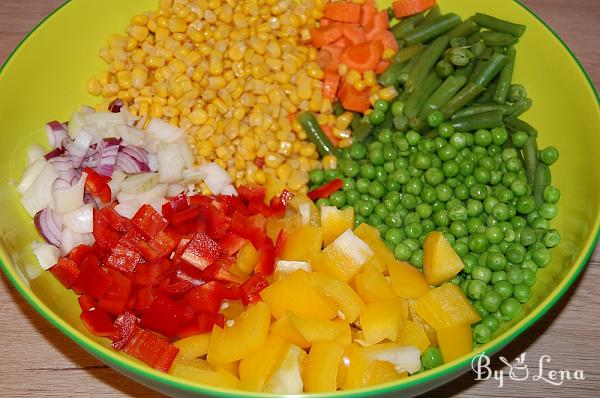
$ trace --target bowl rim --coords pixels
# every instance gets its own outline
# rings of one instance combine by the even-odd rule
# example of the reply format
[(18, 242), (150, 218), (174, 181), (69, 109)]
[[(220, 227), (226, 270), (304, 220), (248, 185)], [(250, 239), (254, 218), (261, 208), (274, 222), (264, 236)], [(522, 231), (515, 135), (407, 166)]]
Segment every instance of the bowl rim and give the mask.
[[(566, 292), (577, 279), (587, 264), (600, 238), (600, 214), (594, 222), (596, 232), (590, 234), (583, 246), (587, 252), (581, 253), (575, 261), (576, 265), (566, 274), (547, 297), (517, 323), (492, 340), (473, 351), (437, 368), (397, 381), (355, 390), (338, 391), (334, 393), (308, 393), (296, 396), (327, 397), (362, 397), (396, 392), (400, 390), (414, 388), (431, 381), (450, 376), (452, 380), (478, 356), (487, 352), (492, 354), (508, 344), (534, 324), (540, 318), (547, 313)], [(21, 277), (14, 266), (8, 265), (10, 261), (3, 247), (0, 250), (0, 267), (16, 289), (38, 313), (59, 330), (86, 351), (106, 363), (116, 366), (119, 370), (143, 380), (146, 385), (160, 384), (189, 392), (229, 398), (242, 395), (249, 397), (263, 397), (264, 394), (222, 388), (199, 384), (157, 371), (131, 358), (126, 357), (95, 341), (66, 322), (54, 312), (35, 295), (28, 285)], [(596, 98), (597, 103), (600, 104), (600, 97), (592, 81), (579, 60), (563, 40), (546, 22), (519, 0), (513, 0), (547, 29), (572, 58), (585, 78)], [(66, 0), (36, 25), (19, 43), (12, 51), (0, 68), (0, 76), (24, 43), (47, 21), (76, 0)], [(273, 397), (290, 395), (274, 395)]]

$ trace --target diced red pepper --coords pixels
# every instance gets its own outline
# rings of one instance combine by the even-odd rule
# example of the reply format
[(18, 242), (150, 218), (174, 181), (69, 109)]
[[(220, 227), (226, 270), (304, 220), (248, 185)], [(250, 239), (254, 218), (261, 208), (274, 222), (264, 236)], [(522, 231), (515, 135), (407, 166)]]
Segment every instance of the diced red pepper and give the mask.
[(181, 259), (196, 267), (201, 270), (202, 270), (215, 262), (220, 257), (222, 252), (218, 244), (205, 233), (200, 232), (195, 234), (185, 247), (185, 249), (181, 255)]
[(138, 265), (135, 270), (134, 275), (133, 281), (135, 286), (155, 286), (159, 284), (161, 280), (161, 276), (172, 266), (168, 260), (161, 260), (156, 262), (148, 263), (143, 263)]
[(119, 272), (113, 269), (108, 269), (108, 276), (111, 280), (111, 284), (107, 291), (103, 294), (98, 303), (98, 307), (114, 315), (119, 315), (127, 308), (132, 292), (132, 281)]
[(211, 281), (197, 287), (186, 294), (185, 298), (196, 314), (205, 313), (215, 314), (219, 311), (222, 299), (220, 285), (217, 281)]
[(57, 264), (50, 268), (50, 272), (67, 288), (69, 288), (75, 283), (78, 278), (80, 274), (80, 268), (76, 262), (71, 259), (64, 257), (60, 257)]
[(114, 247), (117, 245), (121, 237), (120, 233), (112, 227), (111, 223), (104, 213), (98, 210), (94, 210), (94, 216), (93, 233), (95, 240), (95, 245), (104, 250), (110, 251)]
[(137, 266), (144, 261), (140, 252), (131, 247), (131, 244), (125, 243), (120, 243), (114, 247), (105, 262), (107, 267), (122, 271), (126, 273), (130, 273), (134, 272)]
[(200, 208), (197, 206), (192, 206), (180, 211), (175, 213), (171, 215), (170, 222), (172, 225), (177, 227), (191, 222), (194, 222), (200, 213)]
[(177, 347), (156, 335), (142, 329), (138, 329), (138, 331), (124, 348), (123, 351), (145, 363), (157, 370), (164, 372), (168, 371), (179, 350)]
[(86, 294), (96, 299), (100, 299), (104, 293), (108, 290), (112, 282), (103, 269), (100, 267), (98, 259), (94, 254), (89, 254), (83, 261), (80, 267), (80, 272), (79, 276), (75, 282), (71, 287), (77, 294)]
[(343, 188), (344, 184), (343, 180), (338, 178), (331, 181), (309, 192), (307, 196), (312, 200), (315, 201), (322, 198), (328, 198), (332, 194), (338, 191)]
[(166, 228), (168, 221), (150, 205), (144, 204), (137, 212), (132, 219), (132, 222), (136, 229), (148, 239), (153, 237)]
[(171, 220), (172, 215), (179, 212), (183, 211), (189, 208), (188, 198), (183, 192), (173, 198), (167, 203), (162, 206), (162, 214), (167, 220)]
[(230, 195), (219, 195), (217, 198), (218, 202), (224, 205), (223, 209), (226, 215), (230, 217), (237, 211), (246, 216), (250, 216), (251, 214), (245, 205), (239, 197)]
[(120, 350), (124, 348), (131, 340), (135, 334), (137, 334), (139, 327), (139, 319), (132, 313), (127, 311), (122, 314), (118, 316), (115, 320), (113, 324), (115, 331), (111, 338), (113, 342), (112, 347), (116, 350)]
[(68, 258), (74, 261), (78, 264), (82, 264), (81, 263), (85, 258), (88, 254), (93, 252), (93, 248), (90, 246), (83, 244), (77, 246), (70, 251), (68, 255)]
[(96, 172), (92, 169), (87, 167), (82, 171), (88, 174), (85, 183), (85, 189), (88, 193), (101, 199), (105, 203), (110, 203), (112, 200), (112, 195), (111, 190), (108, 183), (111, 179), (110, 177), (101, 175)]
[(266, 217), (271, 217), (272, 215), (272, 211), (270, 207), (264, 204), (266, 203), (262, 202), (254, 201), (248, 203), (248, 209), (252, 215), (260, 214)]
[(254, 185), (241, 185), (237, 187), (238, 197), (247, 203), (258, 202), (263, 202), (265, 198), (266, 194), (266, 188), (262, 186)]
[(208, 267), (202, 271), (202, 278), (209, 281), (212, 280), (217, 280), (225, 282), (231, 282), (240, 284), (244, 281), (241, 278), (233, 274), (229, 270), (233, 264), (226, 259), (222, 258)]
[(168, 284), (168, 281), (163, 282), (159, 287), (159, 291), (164, 294), (168, 296), (179, 296), (185, 294), (195, 286), (192, 282), (185, 280), (180, 279), (176, 281)]
[(207, 212), (207, 234), (213, 239), (217, 240), (222, 238), (227, 235), (227, 231), (231, 223), (231, 218), (225, 215), (225, 213), (213, 207)]
[(123, 233), (127, 232), (131, 227), (131, 220), (125, 217), (120, 215), (115, 211), (113, 207), (109, 206), (106, 206), (97, 210), (98, 215), (101, 216), (107, 220), (111, 228), (118, 232)]
[(89, 311), (97, 307), (97, 301), (93, 298), (86, 294), (82, 295), (78, 297), (78, 302), (82, 311)]
[(241, 296), (242, 301), (244, 305), (247, 305), (261, 301), (260, 292), (270, 285), (262, 273), (256, 273), (248, 279), (240, 286)]
[(148, 286), (143, 288), (136, 291), (135, 296), (135, 311), (140, 314), (142, 314), (149, 308), (152, 303), (154, 299), (154, 295), (152, 287)]
[(141, 242), (144, 242), (145, 236), (143, 235), (134, 228), (130, 228), (121, 238), (119, 244), (123, 246), (132, 250), (137, 250)]
[(101, 309), (93, 309), (95, 310), (85, 311), (81, 313), (80, 318), (83, 323), (89, 331), (93, 334), (97, 336), (105, 337), (109, 337), (113, 335), (115, 330), (113, 322), (108, 313)]
[(150, 241), (146, 242), (140, 242), (138, 245), (138, 249), (146, 261), (153, 261), (159, 258), (165, 257), (169, 255), (174, 250), (178, 243), (168, 234), (164, 231), (160, 231), (159, 233), (152, 237)]
[(211, 197), (204, 195), (191, 195), (193, 196), (188, 196), (188, 200), (191, 206), (201, 206), (205, 207), (209, 206), (213, 199)]
[(198, 317), (188, 322), (181, 326), (178, 332), (178, 337), (181, 338), (189, 337), (189, 336), (211, 332), (214, 325), (216, 325), (220, 327), (224, 327), (225, 321), (224, 315), (220, 313), (215, 314), (199, 314)]
[(285, 230), (281, 229), (277, 237), (275, 245), (275, 258), (279, 258), (283, 252), (286, 242), (287, 238), (287, 234)]
[(270, 275), (274, 272), (275, 264), (275, 248), (272, 241), (269, 237), (266, 237), (262, 245), (258, 250), (260, 253), (260, 259), (258, 263), (255, 268), (255, 271), (261, 273), (265, 275)]
[(160, 295), (154, 299), (154, 300), (141, 319), (140, 326), (152, 330), (170, 338), (175, 337), (184, 317), (184, 311), (175, 301), (164, 295)]
[(235, 254), (246, 244), (247, 240), (236, 235), (230, 232), (218, 242), (223, 251), (227, 257), (231, 257)]
[(270, 203), (271, 215), (274, 217), (280, 218), (285, 216), (285, 212), (288, 201), (293, 197), (293, 193), (285, 189), (279, 196), (271, 198)]
[(233, 214), (230, 232), (235, 234), (250, 241), (257, 250), (262, 246), (266, 236), (266, 219), (261, 213), (250, 217), (249, 218), (238, 212)]

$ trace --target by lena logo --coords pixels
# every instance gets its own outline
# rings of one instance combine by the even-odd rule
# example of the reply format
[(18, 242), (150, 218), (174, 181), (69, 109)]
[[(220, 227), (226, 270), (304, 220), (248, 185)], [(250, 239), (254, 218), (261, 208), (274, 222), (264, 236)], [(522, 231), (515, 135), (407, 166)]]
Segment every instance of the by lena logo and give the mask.
[(544, 382), (556, 386), (561, 386), (565, 381), (574, 380), (585, 380), (585, 376), (583, 370), (547, 370), (548, 366), (551, 362), (550, 355), (545, 354), (540, 357), (538, 363), (538, 369), (531, 372), (526, 362), (526, 353), (523, 353), (511, 363), (504, 357), (500, 355), (499, 359), (508, 369), (507, 373), (501, 370), (492, 370), (490, 366), (491, 362), (490, 358), (485, 353), (481, 353), (473, 358), (471, 365), (473, 371), (476, 375), (475, 381), (494, 379), (498, 382), (498, 388), (504, 387), (504, 378), (507, 377), (511, 380), (516, 381), (527, 381)]

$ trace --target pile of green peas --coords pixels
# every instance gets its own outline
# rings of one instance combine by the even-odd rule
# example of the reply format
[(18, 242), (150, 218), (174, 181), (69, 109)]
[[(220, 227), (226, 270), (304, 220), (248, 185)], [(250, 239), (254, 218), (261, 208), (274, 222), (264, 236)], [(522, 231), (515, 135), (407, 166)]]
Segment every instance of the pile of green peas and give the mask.
[[(517, 132), (510, 137), (505, 127), (471, 132), (455, 132), (451, 123), (435, 121), (437, 134), (427, 138), (413, 130), (381, 129), (369, 139), (341, 151), (336, 169), (310, 171), (311, 189), (337, 178), (343, 179), (345, 187), (328, 198), (317, 200), (317, 206), (335, 206), (342, 209), (353, 207), (355, 215), (355, 224), (367, 223), (377, 228), (385, 242), (398, 260), (407, 261), (417, 268), (423, 267), (423, 243), (429, 231), (441, 231), (464, 262), (464, 270), (451, 281), (460, 287), (483, 318), (473, 329), (474, 342), (481, 344), (487, 343), (500, 325), (518, 315), (531, 296), (531, 289), (536, 281), (536, 271), (550, 263), (549, 249), (560, 244), (560, 234), (548, 224), (556, 215), (560, 191), (552, 185), (543, 190), (543, 202), (538, 204), (533, 195), (533, 188), (528, 181), (520, 150), (527, 138), (527, 133)], [(375, 111), (365, 118), (375, 125), (380, 124), (380, 113), (402, 114), (402, 103), (390, 104), (379, 99), (374, 107)], [(540, 151), (539, 160), (551, 165), (559, 157), (556, 148), (550, 147)]]

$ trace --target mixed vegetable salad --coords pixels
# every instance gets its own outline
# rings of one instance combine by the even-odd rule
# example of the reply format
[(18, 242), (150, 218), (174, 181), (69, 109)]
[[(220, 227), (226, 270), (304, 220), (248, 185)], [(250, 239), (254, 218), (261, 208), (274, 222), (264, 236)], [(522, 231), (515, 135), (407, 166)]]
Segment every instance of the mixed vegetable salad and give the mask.
[(100, 54), (108, 63), (107, 71), (89, 80), (87, 89), (105, 100), (95, 108), (82, 107), (65, 123), (54, 121), (45, 126), (50, 149), (34, 146), (29, 150), (29, 165), (16, 189), (45, 242), (32, 244), (41, 266), (79, 296), (82, 322), (92, 334), (112, 339), (112, 347), (173, 376), (215, 386), (287, 394), (357, 388), (397, 380), (459, 358), (492, 338), (502, 324), (520, 315), (535, 283), (537, 270), (550, 264), (549, 249), (559, 244), (561, 235), (548, 224), (556, 215), (560, 191), (551, 184), (550, 166), (559, 158), (556, 147), (537, 149), (537, 131), (519, 117), (533, 105), (524, 86), (512, 82), (518, 44), (527, 27), (479, 13), (463, 21), (454, 13), (443, 14), (434, 0), (396, 0), (388, 10), (378, 10), (373, 0), (294, 2), (290, 1), (160, 0), (158, 10), (134, 16), (124, 35), (113, 34)]

